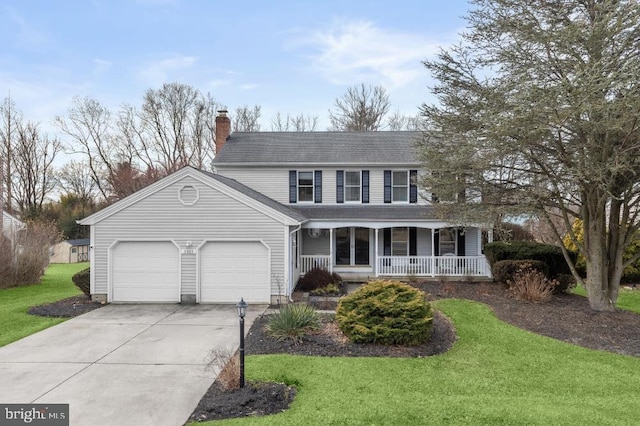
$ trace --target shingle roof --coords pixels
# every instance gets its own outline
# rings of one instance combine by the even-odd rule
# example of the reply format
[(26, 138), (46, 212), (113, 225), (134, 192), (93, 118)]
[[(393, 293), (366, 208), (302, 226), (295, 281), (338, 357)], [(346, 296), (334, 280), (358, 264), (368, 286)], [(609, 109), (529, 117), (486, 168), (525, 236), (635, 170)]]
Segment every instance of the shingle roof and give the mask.
[(88, 238), (84, 238), (86, 239), (74, 239), (66, 240), (66, 242), (72, 246), (81, 246), (90, 245), (90, 239)]
[(233, 132), (214, 160), (214, 165), (241, 164), (258, 164), (262, 165), (277, 164), (379, 164), (383, 165), (396, 164), (419, 164), (415, 154), (415, 141), (422, 133), (407, 131), (379, 131), (375, 132)]
[(436, 220), (433, 207), (422, 205), (365, 205), (337, 205), (323, 206), (319, 205), (307, 206), (291, 206), (310, 220), (383, 220), (387, 221), (402, 220)]

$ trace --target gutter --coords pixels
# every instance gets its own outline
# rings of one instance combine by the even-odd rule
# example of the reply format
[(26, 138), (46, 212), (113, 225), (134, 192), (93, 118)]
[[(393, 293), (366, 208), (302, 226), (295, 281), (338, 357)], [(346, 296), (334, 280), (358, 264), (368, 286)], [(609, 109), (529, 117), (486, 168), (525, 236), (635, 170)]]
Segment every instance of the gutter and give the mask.
[(290, 262), (289, 263), (289, 280), (287, 280), (287, 294), (289, 302), (293, 302), (292, 295), (292, 288), (293, 266), (293, 262), (291, 262), (293, 253), (292, 252), (292, 238), (293, 234), (301, 230), (303, 224), (308, 221), (304, 221), (299, 223), (296, 229), (290, 231), (288, 248), (290, 256), (289, 257)]

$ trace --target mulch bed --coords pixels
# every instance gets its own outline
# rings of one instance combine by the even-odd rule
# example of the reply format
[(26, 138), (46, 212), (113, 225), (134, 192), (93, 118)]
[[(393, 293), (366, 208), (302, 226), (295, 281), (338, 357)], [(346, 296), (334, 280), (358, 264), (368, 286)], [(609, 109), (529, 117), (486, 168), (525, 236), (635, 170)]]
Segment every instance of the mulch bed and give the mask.
[[(596, 312), (590, 309), (587, 298), (571, 294), (554, 295), (550, 302), (540, 304), (517, 301), (502, 285), (489, 283), (427, 282), (412, 284), (427, 293), (430, 300), (446, 298), (458, 298), (472, 300), (487, 304), (501, 320), (523, 329), (587, 348), (640, 357), (640, 315), (622, 310), (614, 312)], [(275, 341), (264, 332), (268, 319), (265, 315), (255, 321), (246, 337), (246, 355), (259, 354), (282, 353), (316, 356), (369, 356), (392, 357), (426, 357), (446, 352), (456, 340), (455, 328), (443, 314), (435, 313), (432, 335), (427, 343), (415, 347), (387, 346), (368, 344), (353, 344), (342, 335), (331, 315), (322, 315), (322, 326), (320, 331), (304, 337), (301, 343)], [(280, 413), (288, 407), (295, 395), (295, 388), (279, 383), (248, 383), (243, 389), (231, 391), (223, 390), (217, 380), (211, 386), (192, 414), (190, 421), (199, 421)], [(104, 306), (83, 295), (54, 303), (35, 307), (28, 310), (31, 314), (58, 317), (71, 317)], [(332, 308), (331, 304), (325, 303), (321, 308)]]
[(532, 303), (515, 300), (502, 284), (490, 283), (448, 283), (424, 282), (414, 285), (430, 294), (431, 299), (450, 298), (469, 299), (487, 304), (501, 320), (526, 330), (587, 348), (640, 357), (640, 315), (629, 311), (619, 310), (612, 312), (596, 312), (590, 308), (587, 298), (573, 294), (557, 294), (547, 303)]
[(74, 317), (104, 306), (105, 305), (98, 302), (93, 302), (89, 296), (83, 294), (51, 303), (31, 307), (28, 311), (29, 314), (46, 317), (69, 318)]

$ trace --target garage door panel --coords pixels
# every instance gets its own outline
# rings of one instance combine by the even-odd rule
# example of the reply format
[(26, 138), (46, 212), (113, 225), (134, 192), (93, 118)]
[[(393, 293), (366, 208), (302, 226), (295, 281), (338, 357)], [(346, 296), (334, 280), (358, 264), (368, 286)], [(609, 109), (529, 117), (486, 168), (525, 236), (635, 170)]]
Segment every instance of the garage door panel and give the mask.
[(201, 301), (213, 303), (237, 303), (241, 297), (248, 302), (259, 303), (270, 303), (269, 253), (267, 248), (259, 242), (209, 242), (200, 249), (200, 267)]
[(113, 248), (112, 257), (113, 262), (112, 269), (113, 302), (179, 302), (179, 254), (176, 246), (170, 242), (122, 242)]

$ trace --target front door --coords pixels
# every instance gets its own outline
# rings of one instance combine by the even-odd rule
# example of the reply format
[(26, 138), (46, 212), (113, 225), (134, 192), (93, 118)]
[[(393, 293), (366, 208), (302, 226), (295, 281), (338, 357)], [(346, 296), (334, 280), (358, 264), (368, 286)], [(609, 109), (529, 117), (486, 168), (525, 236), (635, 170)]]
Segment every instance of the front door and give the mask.
[(350, 266), (351, 265), (370, 265), (370, 233), (368, 228), (356, 227), (346, 227), (344, 228), (339, 228), (335, 230), (335, 250), (336, 256), (335, 261), (336, 265)]

